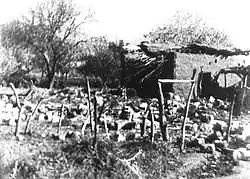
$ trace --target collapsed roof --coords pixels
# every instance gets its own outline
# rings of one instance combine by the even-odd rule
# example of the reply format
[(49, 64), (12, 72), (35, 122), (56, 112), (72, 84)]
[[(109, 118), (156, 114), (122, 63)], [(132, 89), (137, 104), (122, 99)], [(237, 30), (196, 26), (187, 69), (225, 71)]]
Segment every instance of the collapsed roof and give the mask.
[[(161, 45), (157, 44), (148, 44), (150, 43), (146, 41), (142, 41), (139, 45), (133, 45), (129, 44), (124, 47), (127, 52), (133, 52), (137, 51), (152, 52), (162, 51), (169, 52), (169, 51), (182, 53), (199, 54), (205, 54), (214, 56), (219, 57), (226, 58), (230, 56), (244, 55), (246, 56), (250, 54), (250, 50), (243, 50), (235, 48), (233, 49), (220, 49), (212, 47), (202, 44), (192, 44), (185, 46), (180, 47), (162, 44)], [(146, 50), (149, 49), (151, 50)], [(163, 50), (158, 50), (161, 49)]]
[[(176, 52), (180, 53), (193, 54), (204, 54), (218, 57), (223, 58), (227, 58), (231, 56), (245, 55), (249, 55), (250, 49), (245, 51), (238, 49), (231, 49), (233, 50), (225, 49), (218, 49), (211, 47), (205, 45), (193, 44), (187, 46), (179, 47), (171, 46), (173, 47), (168, 46), (153, 44), (144, 41), (137, 45), (131, 45), (129, 44), (124, 47), (126, 59), (125, 72), (125, 86), (135, 88), (139, 96), (144, 97), (156, 97), (158, 94), (157, 80), (160, 78), (166, 78), (171, 79), (175, 78), (176, 58)], [(170, 84), (166, 91), (171, 91), (173, 90)], [(149, 89), (152, 91), (148, 94)]]

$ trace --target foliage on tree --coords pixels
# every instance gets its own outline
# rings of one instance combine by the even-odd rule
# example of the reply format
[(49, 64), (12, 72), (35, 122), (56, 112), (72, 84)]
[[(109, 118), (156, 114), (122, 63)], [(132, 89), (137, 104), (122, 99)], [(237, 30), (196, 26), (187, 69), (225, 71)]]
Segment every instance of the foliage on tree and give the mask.
[(173, 17), (171, 21), (167, 24), (157, 28), (157, 29), (144, 36), (148, 38), (154, 43), (161, 43), (179, 45), (187, 45), (195, 43), (200, 44), (205, 44), (210, 46), (219, 47), (230, 47), (233, 45), (229, 39), (228, 35), (221, 31), (215, 28), (210, 26), (204, 22), (202, 18), (186, 12), (178, 11)]
[(109, 81), (113, 81), (120, 78), (119, 73), (120, 75), (120, 67), (121, 63), (120, 61), (120, 57), (119, 57), (121, 49), (116, 43), (108, 41), (107, 37), (103, 36), (99, 37), (92, 37), (89, 42), (90, 42), (88, 46), (88, 53), (89, 54), (84, 57), (83, 61), (85, 61), (85, 64), (80, 67), (79, 70), (82, 73), (86, 75), (93, 75), (97, 77), (100, 77), (104, 83), (108, 83)]
[(11, 50), (14, 56), (17, 57), (21, 51), (21, 53), (29, 56), (28, 58), (20, 58), (22, 63), (29, 62), (30, 66), (39, 68), (45, 71), (48, 82), (48, 87), (53, 87), (55, 74), (62, 66), (66, 66), (71, 62), (81, 57), (80, 46), (86, 42), (86, 38), (82, 31), (82, 26), (90, 20), (92, 16), (89, 12), (82, 17), (80, 12), (78, 12), (75, 5), (69, 0), (49, 0), (39, 4), (38, 4), (36, 8), (30, 10), (29, 16), (20, 18), (2, 26), (1, 31), (1, 44), (7, 49)]

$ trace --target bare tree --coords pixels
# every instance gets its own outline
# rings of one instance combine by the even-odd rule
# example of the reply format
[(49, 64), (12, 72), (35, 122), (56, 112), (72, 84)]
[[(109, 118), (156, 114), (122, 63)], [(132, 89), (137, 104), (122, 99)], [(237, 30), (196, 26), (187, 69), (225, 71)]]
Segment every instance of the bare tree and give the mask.
[(53, 86), (55, 74), (60, 64), (66, 65), (76, 58), (78, 58), (79, 46), (86, 41), (85, 36), (82, 32), (82, 26), (92, 18), (92, 14), (89, 12), (82, 17), (82, 13), (78, 12), (71, 0), (49, 0), (37, 5), (36, 9), (31, 9), (29, 15), (13, 21), (2, 26), (1, 31), (1, 41), (3, 46), (7, 49), (23, 50), (23, 52), (30, 53), (35, 56), (34, 60), (40, 64), (38, 68), (44, 68), (48, 82), (48, 88), (52, 88)]

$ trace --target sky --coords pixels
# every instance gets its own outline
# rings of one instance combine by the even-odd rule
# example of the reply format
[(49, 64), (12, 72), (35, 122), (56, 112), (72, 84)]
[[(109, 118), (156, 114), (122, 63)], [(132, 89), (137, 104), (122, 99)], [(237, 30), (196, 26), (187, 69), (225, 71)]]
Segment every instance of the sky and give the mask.
[[(250, 1), (248, 0), (170, 0), (92, 0), (74, 0), (81, 11), (85, 11), (88, 9), (95, 13), (95, 20), (88, 24), (85, 29), (88, 34), (95, 36), (106, 35), (110, 40), (114, 41), (122, 39), (126, 42), (136, 42), (136, 40), (141, 39), (143, 35), (158, 27), (168, 23), (171, 18), (178, 10), (192, 13), (203, 18), (203, 20), (210, 25), (223, 31), (228, 34), (235, 47), (245, 49), (250, 49)], [(35, 4), (44, 0), (9, 0), (1, 2), (0, 10), (0, 24), (5, 23), (15, 18), (20, 17), (21, 14), (26, 14), (29, 8), (35, 7)]]

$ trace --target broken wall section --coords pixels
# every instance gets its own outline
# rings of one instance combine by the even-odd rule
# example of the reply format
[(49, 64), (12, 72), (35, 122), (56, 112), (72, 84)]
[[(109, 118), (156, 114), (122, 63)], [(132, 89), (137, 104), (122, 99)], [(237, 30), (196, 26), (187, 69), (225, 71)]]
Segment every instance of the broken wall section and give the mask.
[[(171, 52), (163, 51), (152, 52), (153, 56), (149, 56), (142, 50), (140, 50), (126, 55), (126, 59), (124, 73), (125, 78), (124, 79), (125, 83), (125, 87), (130, 88), (134, 88), (136, 91), (138, 96), (144, 98), (155, 98), (159, 96), (158, 84), (157, 81), (161, 78), (174, 79), (176, 75), (175, 76), (176, 70), (176, 60), (177, 56), (175, 52)], [(173, 84), (167, 84), (163, 86), (164, 92), (173, 92)]]

